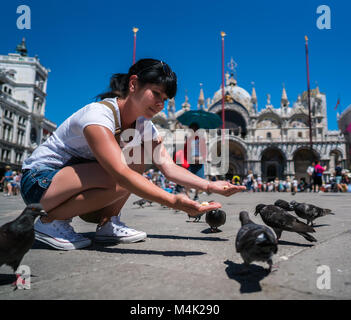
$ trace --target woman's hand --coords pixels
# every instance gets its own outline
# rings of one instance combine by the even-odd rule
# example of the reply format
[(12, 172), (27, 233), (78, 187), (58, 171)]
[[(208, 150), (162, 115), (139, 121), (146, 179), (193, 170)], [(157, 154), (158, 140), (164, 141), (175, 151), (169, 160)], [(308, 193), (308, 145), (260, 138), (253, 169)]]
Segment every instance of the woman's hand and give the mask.
[(239, 192), (245, 191), (246, 189), (246, 187), (244, 186), (240, 186), (231, 184), (230, 182), (224, 181), (213, 181), (215, 182), (210, 182), (208, 188), (208, 192), (221, 194), (222, 195), (227, 196), (227, 197)]
[(216, 202), (212, 202), (207, 205), (201, 205), (201, 204), (197, 202), (192, 200), (185, 195), (183, 194), (179, 194), (175, 196), (175, 202), (174, 206), (171, 206), (175, 209), (185, 211), (190, 216), (194, 217), (199, 215), (211, 210), (215, 210), (216, 209), (221, 208), (221, 204)]

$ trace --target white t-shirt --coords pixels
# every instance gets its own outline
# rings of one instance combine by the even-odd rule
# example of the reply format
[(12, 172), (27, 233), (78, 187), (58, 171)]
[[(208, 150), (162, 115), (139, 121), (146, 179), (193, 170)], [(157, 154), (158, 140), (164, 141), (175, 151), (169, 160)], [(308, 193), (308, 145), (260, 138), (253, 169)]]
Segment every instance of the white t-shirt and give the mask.
[(310, 175), (312, 175), (314, 171), (314, 167), (312, 166), (310, 166), (308, 167), (306, 172)]
[[(103, 126), (109, 129), (114, 135), (115, 129), (115, 123), (112, 110), (101, 103), (95, 102), (85, 106), (76, 112), (62, 123), (52, 135), (32, 153), (32, 155), (23, 162), (22, 169), (42, 168), (49, 167), (47, 168), (59, 169), (65, 166), (83, 162), (96, 160), (84, 136), (83, 131), (86, 126), (95, 124)], [(142, 141), (156, 140), (159, 134), (152, 121), (140, 116), (136, 121), (136, 133), (132, 141), (128, 143), (124, 142), (121, 134), (121, 149), (141, 145)], [(108, 98), (103, 100), (112, 103), (116, 110), (120, 126), (121, 124), (120, 114), (116, 98)]]

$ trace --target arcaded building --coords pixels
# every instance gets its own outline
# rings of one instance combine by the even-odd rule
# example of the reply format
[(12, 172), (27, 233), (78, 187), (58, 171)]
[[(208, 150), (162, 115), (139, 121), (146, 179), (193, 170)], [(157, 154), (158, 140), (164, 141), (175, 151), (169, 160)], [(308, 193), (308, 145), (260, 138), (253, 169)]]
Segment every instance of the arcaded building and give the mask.
[[(312, 150), (310, 146), (308, 101), (307, 92), (303, 92), (299, 95), (294, 103), (290, 106), (287, 94), (287, 90), (283, 87), (280, 106), (272, 106), (269, 93), (264, 107), (259, 112), (255, 86), (250, 94), (243, 88), (239, 86), (236, 79), (227, 73), (225, 91), (225, 128), (229, 130), (226, 138), (229, 143), (229, 169), (226, 174), (228, 178), (234, 175), (245, 176), (250, 169), (265, 180), (271, 180), (277, 178), (284, 179), (288, 176), (300, 178), (307, 177), (306, 170), (312, 161), (319, 159), (322, 165), (327, 165), (325, 176), (326, 180), (332, 175), (337, 161), (345, 162), (347, 156), (345, 138), (341, 131), (328, 131), (327, 112), (327, 96), (316, 87), (311, 92)], [(163, 111), (154, 117), (153, 121), (160, 130), (167, 129), (173, 132), (178, 128), (182, 127), (175, 118), (191, 108), (187, 95), (181, 109), (176, 112), (175, 101), (171, 99), (168, 104), (168, 116)], [(201, 87), (197, 107), (218, 114), (221, 118), (222, 110), (222, 88), (215, 92), (212, 98), (205, 98)], [(219, 173), (209, 160), (206, 164), (206, 175), (215, 175)], [(209, 142), (209, 148), (213, 147), (213, 143)]]
[(6, 165), (10, 165), (14, 171), (21, 168), (23, 160), (30, 155), (39, 144), (46, 140), (49, 135), (56, 129), (56, 124), (45, 118), (47, 80), (48, 78), (49, 70), (42, 65), (38, 57), (28, 57), (25, 39), (16, 47), (16, 53), (10, 53), (6, 55), (0, 55), (0, 177), (2, 176)]

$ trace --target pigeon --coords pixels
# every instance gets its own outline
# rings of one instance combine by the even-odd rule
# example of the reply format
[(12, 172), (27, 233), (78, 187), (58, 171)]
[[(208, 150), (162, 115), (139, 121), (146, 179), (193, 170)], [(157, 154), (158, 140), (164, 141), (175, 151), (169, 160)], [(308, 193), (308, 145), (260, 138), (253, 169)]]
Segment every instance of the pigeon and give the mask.
[(297, 216), (298, 216), (303, 219), (307, 219), (307, 224), (309, 224), (313, 227), (313, 222), (316, 218), (321, 217), (327, 215), (334, 215), (336, 214), (332, 213), (330, 209), (324, 209), (311, 204), (301, 203), (299, 203), (295, 201), (291, 201), (290, 204), (293, 208)]
[[(200, 214), (196, 216), (191, 216), (188, 214), (189, 219), (192, 218), (196, 218), (192, 221), (195, 222), (199, 222), (201, 218), (204, 214), (203, 212), (202, 214)], [(210, 202), (215, 202), (212, 200), (210, 201), (208, 201), (207, 204), (212, 203)], [(203, 204), (206, 202), (201, 203)]]
[(256, 206), (255, 215), (259, 214), (266, 225), (270, 226), (275, 232), (279, 241), (282, 231), (286, 231), (295, 232), (301, 235), (307, 240), (311, 242), (316, 242), (317, 240), (312, 236), (307, 233), (315, 232), (314, 229), (287, 212), (281, 208), (273, 205), (268, 205), (260, 204)]
[(136, 200), (138, 201), (133, 202), (133, 205), (138, 205), (142, 208), (144, 208), (144, 205), (147, 203), (149, 203), (149, 207), (150, 205), (151, 207), (152, 201), (148, 200), (141, 198), (143, 199)]
[(43, 209), (42, 205), (38, 203), (36, 204), (31, 204), (26, 207), (19, 217), (12, 221), (7, 223), (0, 227), (0, 267), (4, 264), (11, 266), (14, 272), (16, 272), (25, 254), (29, 251), (33, 244), (35, 238), (34, 231), (34, 222), (37, 216), (47, 216), (47, 213)]
[(237, 234), (235, 245), (236, 245), (236, 251), (241, 254), (241, 256), (244, 261), (244, 265), (246, 270), (248, 269), (250, 263), (254, 261), (260, 261), (267, 262), (269, 266), (268, 272), (271, 272), (272, 266), (273, 265), (272, 258), (273, 254), (277, 254), (278, 248), (277, 243), (278, 245), (277, 239), (275, 235), (268, 227), (261, 225), (257, 224), (250, 220), (249, 215), (247, 211), (242, 211), (239, 215), (242, 227), (240, 229)]
[(294, 209), (292, 205), (288, 202), (284, 200), (280, 199), (278, 199), (274, 204), (274, 205), (279, 207), (287, 211), (294, 211)]
[(226, 220), (226, 214), (223, 210), (217, 209), (216, 210), (212, 210), (207, 212), (206, 215), (206, 222), (210, 227), (211, 232), (219, 232), (218, 227), (225, 224)]
[(191, 216), (188, 214), (189, 219), (192, 218), (196, 218), (192, 221), (195, 222), (199, 222), (201, 218), (204, 213), (202, 214), (200, 214), (196, 216)]

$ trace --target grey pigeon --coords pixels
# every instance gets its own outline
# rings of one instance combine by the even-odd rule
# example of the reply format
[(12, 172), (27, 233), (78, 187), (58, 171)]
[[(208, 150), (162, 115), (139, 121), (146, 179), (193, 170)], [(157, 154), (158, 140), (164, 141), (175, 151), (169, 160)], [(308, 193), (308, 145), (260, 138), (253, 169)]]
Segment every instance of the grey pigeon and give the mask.
[(294, 209), (296, 215), (303, 219), (307, 219), (307, 224), (309, 224), (313, 227), (313, 222), (316, 218), (321, 217), (327, 215), (336, 215), (329, 209), (324, 209), (311, 204), (301, 203), (299, 203), (295, 201), (291, 201), (290, 204)]
[(217, 209), (216, 210), (212, 210), (207, 212), (206, 215), (206, 222), (210, 227), (211, 232), (217, 232), (221, 231), (217, 228), (220, 226), (225, 224), (226, 220), (226, 214), (223, 210)]
[(133, 202), (133, 205), (138, 205), (142, 208), (144, 208), (144, 205), (147, 203), (149, 203), (149, 207), (150, 205), (151, 207), (152, 201), (148, 200), (141, 198), (143, 199), (136, 200), (138, 201)]
[(294, 209), (292, 205), (287, 201), (280, 199), (278, 199), (274, 204), (274, 205), (279, 207), (287, 211), (294, 211)]
[(0, 266), (5, 264), (11, 267), (16, 272), (25, 254), (29, 251), (33, 244), (35, 238), (34, 231), (34, 222), (37, 216), (47, 216), (47, 213), (45, 212), (40, 204), (29, 204), (24, 210), (19, 217), (12, 221), (7, 223), (0, 227)]
[(267, 226), (259, 225), (250, 220), (248, 212), (242, 211), (239, 216), (242, 226), (238, 232), (235, 243), (236, 247), (236, 251), (241, 254), (241, 256), (244, 261), (245, 269), (248, 269), (249, 264), (255, 261), (260, 261), (267, 262), (269, 266), (268, 272), (270, 272), (272, 268), (272, 256), (277, 253), (278, 249), (276, 236), (274, 234)]
[(315, 230), (311, 227), (299, 220), (294, 216), (290, 214), (283, 209), (279, 207), (272, 205), (268, 205), (260, 204), (256, 206), (255, 215), (259, 214), (266, 225), (270, 226), (275, 232), (279, 241), (283, 230), (284, 231), (295, 232), (301, 235), (307, 240), (311, 242), (316, 242), (317, 240), (312, 236), (307, 233), (315, 232)]
[(196, 216), (191, 216), (188, 214), (189, 219), (192, 218), (196, 218), (192, 221), (195, 222), (199, 222), (203, 214), (200, 214)]
[[(196, 218), (192, 221), (195, 222), (199, 222), (201, 218), (204, 214), (203, 212), (202, 214), (200, 214), (194, 217), (195, 216), (191, 216), (188, 214), (189, 219), (192, 218)], [(212, 200), (210, 201), (208, 201), (208, 203), (215, 202)]]

